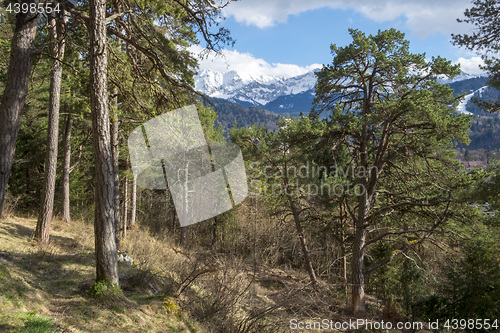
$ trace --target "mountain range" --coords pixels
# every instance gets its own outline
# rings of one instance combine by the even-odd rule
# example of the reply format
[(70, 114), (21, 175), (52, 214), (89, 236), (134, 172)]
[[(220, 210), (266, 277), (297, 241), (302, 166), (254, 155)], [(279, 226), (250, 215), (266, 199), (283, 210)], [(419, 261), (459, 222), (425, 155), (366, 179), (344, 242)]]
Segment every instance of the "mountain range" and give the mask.
[[(281, 77), (265, 76), (252, 77), (247, 75), (243, 75), (233, 70), (225, 73), (209, 70), (202, 70), (195, 78), (195, 88), (209, 97), (226, 100), (247, 108), (251, 107), (266, 110), (279, 115), (297, 116), (301, 113), (308, 114), (311, 109), (315, 95), (314, 88), (316, 81), (315, 71), (311, 71), (301, 75), (288, 78)], [(487, 85), (485, 76), (468, 74), (464, 72), (452, 79), (440, 79), (440, 83), (447, 83), (458, 93), (471, 94)], [(467, 113), (466, 106), (468, 99), (459, 108), (460, 112)]]
[[(290, 78), (266, 76), (253, 77), (232, 71), (224, 73), (208, 70), (203, 70), (195, 78), (196, 89), (209, 97), (210, 104), (218, 114), (217, 123), (223, 129), (225, 137), (229, 136), (229, 129), (234, 126), (249, 126), (253, 124), (264, 126), (270, 130), (275, 130), (279, 116), (298, 116), (301, 112), (305, 115), (309, 114), (315, 97), (314, 88), (316, 77), (314, 71)], [(474, 114), (469, 133), (471, 142), (467, 149), (495, 149), (500, 148), (500, 131), (500, 115), (489, 113), (481, 109), (473, 102), (474, 98), (487, 101), (500, 100), (500, 91), (488, 86), (488, 77), (479, 75), (473, 75), (462, 72), (461, 74), (452, 79), (441, 78), (438, 82), (448, 84), (453, 90), (455, 96), (464, 95), (466, 96), (457, 108), (457, 113)], [(461, 148), (467, 147), (460, 144)]]
[(195, 88), (210, 97), (224, 99), (246, 107), (258, 107), (282, 115), (289, 114), (294, 115), (301, 111), (308, 112), (314, 98), (314, 86), (316, 82), (316, 77), (313, 71), (297, 76), (288, 78), (268, 76), (251, 77), (247, 78), (235, 71), (230, 71), (223, 73), (211, 70), (202, 70), (195, 78)]

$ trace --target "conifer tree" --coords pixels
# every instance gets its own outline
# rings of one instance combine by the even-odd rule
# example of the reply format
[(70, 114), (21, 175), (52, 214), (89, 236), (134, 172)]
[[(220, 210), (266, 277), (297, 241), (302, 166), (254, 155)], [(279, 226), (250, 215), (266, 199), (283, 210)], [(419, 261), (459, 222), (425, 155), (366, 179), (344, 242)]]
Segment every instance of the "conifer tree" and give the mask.
[[(450, 88), (436, 82), (438, 74), (452, 76), (459, 73), (459, 67), (439, 57), (427, 62), (424, 54), (413, 54), (409, 52), (409, 44), (402, 33), (394, 29), (379, 32), (375, 35), (366, 35), (360, 31), (351, 29), (352, 43), (344, 47), (330, 46), (334, 61), (329, 65), (325, 65), (318, 75), (314, 113), (329, 112), (328, 124), (329, 128), (322, 140), (347, 148), (351, 157), (348, 168), (353, 171), (346, 174), (351, 185), (342, 195), (354, 227), (351, 269), (352, 297), (351, 303), (353, 312), (357, 314), (366, 313), (365, 300), (365, 275), (389, 262), (396, 256), (409, 250), (445, 224), (452, 215), (451, 205), (463, 182), (457, 161), (452, 160), (453, 153), (446, 149), (453, 147), (453, 140), (468, 141), (467, 132), (469, 117), (455, 115), (454, 110), (461, 97), (454, 98)], [(365, 255), (371, 246), (381, 241), (410, 234), (417, 239), (410, 243), (402, 241), (399, 247), (394, 248), (390, 256), (365, 268)]]
[[(34, 50), (33, 45), (37, 28), (38, 14), (29, 11), (25, 13), (21, 12), (16, 16), (16, 22), (14, 34), (11, 45), (10, 63), (8, 68), (6, 85), (3, 92), (0, 103), (0, 218), (1, 216), (9, 178), (14, 158), (16, 141), (21, 120), (21, 113), (27, 96), (29, 79), (32, 63), (32, 58)], [(21, 3), (27, 3), (29, 7), (33, 4), (38, 6), (38, 0), (26, 0)]]
[(41, 205), (34, 236), (35, 241), (48, 242), (49, 238), (50, 221), (52, 217), (55, 193), (59, 127), (60, 101), (63, 68), (62, 61), (64, 57), (65, 47), (66, 11), (63, 9), (49, 13), (50, 54), (55, 59), (50, 72), (50, 88), (49, 109), (46, 156), (45, 161), (44, 187), (42, 193)]

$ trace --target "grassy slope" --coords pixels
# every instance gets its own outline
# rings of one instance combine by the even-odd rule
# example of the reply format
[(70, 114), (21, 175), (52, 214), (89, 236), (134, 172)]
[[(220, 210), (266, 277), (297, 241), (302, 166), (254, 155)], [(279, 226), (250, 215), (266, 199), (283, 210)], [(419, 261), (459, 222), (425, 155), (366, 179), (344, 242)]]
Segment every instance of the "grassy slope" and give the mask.
[[(36, 221), (32, 219), (8, 218), (0, 222), (0, 332), (203, 332), (204, 330), (184, 316), (171, 314), (165, 303), (164, 296), (155, 296), (150, 293), (136, 290), (126, 292), (121, 296), (99, 300), (91, 300), (87, 293), (95, 277), (93, 246), (93, 231), (91, 226), (78, 222), (68, 226), (59, 221), (53, 221), (50, 244), (43, 248), (31, 243), (30, 240)], [(138, 269), (120, 262), (120, 274), (133, 275)]]
[(120, 283), (123, 293), (97, 299), (91, 299), (88, 292), (95, 278), (92, 225), (77, 221), (68, 226), (57, 220), (53, 221), (49, 245), (43, 246), (32, 243), (31, 238), (36, 223), (34, 219), (12, 217), (0, 221), (0, 332), (50, 333), (55, 332), (197, 332), (245, 333), (289, 332), (290, 319), (313, 320), (327, 318), (336, 321), (350, 320), (339, 297), (339, 291), (322, 282), (320, 293), (312, 292), (306, 272), (271, 268), (200, 249), (179, 249), (168, 239), (154, 238), (143, 230), (131, 230), (121, 247), (135, 260), (132, 265), (123, 262), (119, 264)]

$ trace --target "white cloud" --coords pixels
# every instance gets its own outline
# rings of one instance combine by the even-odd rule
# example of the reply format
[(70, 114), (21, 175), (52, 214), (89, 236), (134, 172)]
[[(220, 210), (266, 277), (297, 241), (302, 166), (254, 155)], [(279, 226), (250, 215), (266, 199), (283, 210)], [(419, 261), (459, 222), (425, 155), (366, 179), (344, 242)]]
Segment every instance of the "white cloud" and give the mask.
[[(268, 63), (264, 59), (258, 58), (249, 53), (241, 53), (237, 51), (224, 49), (219, 56), (212, 52), (206, 56), (199, 59), (199, 70), (208, 69), (225, 73), (232, 70), (237, 71), (243, 81), (247, 81), (258, 78), (263, 79), (270, 77), (280, 77), (287, 78), (292, 77), (306, 73), (315, 69), (323, 66), (319, 64), (313, 64), (309, 66), (299, 66), (294, 64)], [(200, 54), (204, 50), (199, 46), (193, 46), (189, 49), (195, 54)]]
[(456, 64), (459, 63), (463, 72), (470, 74), (481, 74), (485, 72), (479, 68), (480, 65), (484, 65), (484, 63), (480, 56), (474, 56), (470, 58), (459, 57), (454, 63)]
[(306, 11), (324, 8), (351, 10), (360, 13), (366, 17), (377, 22), (391, 21), (400, 18), (404, 19), (406, 28), (421, 36), (426, 36), (432, 33), (437, 32), (448, 34), (452, 32), (462, 33), (471, 29), (464, 23), (460, 24), (456, 22), (457, 18), (462, 17), (465, 9), (471, 6), (471, 0), (408, 0), (404, 1), (398, 0), (360, 0), (356, 1), (346, 0), (254, 0), (242, 0), (230, 4), (224, 10), (225, 16), (234, 16), (236, 21), (261, 28), (270, 27), (278, 23), (286, 22), (288, 16), (298, 14)]
[[(307, 66), (299, 66), (294, 64), (268, 63), (264, 59), (258, 58), (249, 53), (241, 53), (237, 51), (224, 49), (218, 54), (212, 52), (207, 55), (202, 47), (195, 45), (189, 49), (193, 54), (197, 55), (204, 54), (199, 58), (199, 70), (203, 70), (207, 69), (225, 73), (232, 70), (237, 71), (243, 81), (249, 81), (253, 79), (264, 79), (272, 77), (280, 77), (287, 78), (297, 76), (322, 67), (322, 64), (314, 64)], [(468, 58), (464, 57), (460, 57), (452, 63), (461, 65), (461, 70), (469, 74), (481, 74), (485, 72), (478, 67), (485, 64), (480, 56), (472, 56)]]

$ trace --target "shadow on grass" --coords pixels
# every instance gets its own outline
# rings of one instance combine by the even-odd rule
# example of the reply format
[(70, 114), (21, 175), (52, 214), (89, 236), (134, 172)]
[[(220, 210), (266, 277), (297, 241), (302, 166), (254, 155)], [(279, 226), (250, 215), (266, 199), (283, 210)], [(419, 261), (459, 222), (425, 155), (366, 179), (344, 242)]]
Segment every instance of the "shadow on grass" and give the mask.
[[(87, 249), (71, 238), (51, 234), (49, 246), (34, 244), (27, 252), (19, 252), (14, 248), (10, 250), (0, 250), (0, 304), (7, 304), (10, 310), (4, 318), (0, 317), (0, 332), (19, 332), (19, 329), (28, 328), (26, 321), (11, 322), (17, 314), (32, 310), (51, 317), (56, 321), (56, 326), (61, 324), (93, 331), (110, 327), (112, 332), (129, 330), (127, 325), (133, 325), (125, 318), (131, 313), (136, 313), (138, 318), (142, 318), (145, 310), (150, 316), (153, 310), (161, 306), (166, 294), (152, 295), (150, 291), (152, 282), (151, 278), (144, 279), (144, 273), (137, 268), (120, 262), (120, 283), (123, 293), (99, 299), (90, 299), (88, 292), (95, 281), (95, 255), (93, 249)], [(30, 227), (13, 223), (0, 223), (0, 232), (16, 244), (30, 243), (33, 231)], [(150, 321), (145, 320), (143, 325), (150, 325)], [(122, 324), (119, 320), (128, 322)]]
[[(36, 289), (39, 289), (50, 294), (64, 296), (69, 295), (73, 284), (79, 281), (91, 279), (93, 276), (92, 265), (94, 257), (93, 253), (65, 254), (56, 254), (40, 251), (33, 253), (20, 253), (4, 251), (0, 251), (0, 263), (13, 269), (21, 276), (17, 279), (23, 279), (27, 284)], [(9, 287), (7, 284), (3, 289)]]
[[(35, 227), (31, 228), (19, 224), (11, 223), (0, 223), (0, 232), (2, 228), (6, 234), (7, 233), (12, 237), (18, 238), (22, 241), (32, 241)], [(55, 235), (50, 235), (49, 241), (49, 245), (53, 245), (58, 247), (62, 250), (68, 252), (81, 250), (82, 249), (81, 245), (77, 241), (72, 238)]]

